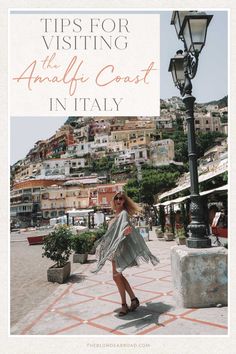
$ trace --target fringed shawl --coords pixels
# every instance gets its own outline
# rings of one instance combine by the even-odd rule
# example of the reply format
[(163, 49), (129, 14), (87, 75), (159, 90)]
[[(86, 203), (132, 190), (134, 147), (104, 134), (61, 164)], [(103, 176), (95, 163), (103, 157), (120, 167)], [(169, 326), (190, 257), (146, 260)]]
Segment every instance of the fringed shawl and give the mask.
[[(123, 210), (104, 235), (99, 241), (97, 251), (96, 253), (98, 257), (97, 268), (91, 272), (97, 273), (104, 265), (107, 260), (115, 260), (117, 270), (121, 272), (128, 267), (138, 266), (141, 261), (147, 262), (151, 261), (152, 264), (155, 265), (159, 262), (158, 258), (153, 255), (150, 251), (145, 242), (143, 238), (137, 230), (131, 225), (127, 211)], [(129, 235), (125, 236), (123, 233), (124, 229), (129, 225), (132, 227), (132, 231)]]

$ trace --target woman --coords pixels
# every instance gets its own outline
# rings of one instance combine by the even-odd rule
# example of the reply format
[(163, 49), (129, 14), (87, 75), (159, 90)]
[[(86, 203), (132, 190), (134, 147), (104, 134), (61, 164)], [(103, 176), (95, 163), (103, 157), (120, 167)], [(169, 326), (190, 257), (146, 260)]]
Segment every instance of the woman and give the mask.
[[(140, 211), (140, 207), (134, 202), (123, 192), (119, 192), (113, 196), (112, 207), (115, 212), (115, 217), (109, 224), (107, 232), (101, 239), (97, 251), (98, 259), (97, 268), (92, 272), (96, 273), (102, 268), (107, 260), (111, 260), (112, 264), (113, 278), (120, 294), (122, 306), (118, 316), (124, 316), (130, 311), (134, 311), (139, 305), (139, 301), (135, 295), (129, 283), (122, 273), (123, 270), (128, 267), (138, 266), (141, 260), (147, 262), (151, 261), (154, 266), (160, 261), (153, 255), (152, 255), (143, 238), (131, 223), (129, 217)], [(132, 303), (129, 308), (126, 302), (126, 291), (128, 294)]]

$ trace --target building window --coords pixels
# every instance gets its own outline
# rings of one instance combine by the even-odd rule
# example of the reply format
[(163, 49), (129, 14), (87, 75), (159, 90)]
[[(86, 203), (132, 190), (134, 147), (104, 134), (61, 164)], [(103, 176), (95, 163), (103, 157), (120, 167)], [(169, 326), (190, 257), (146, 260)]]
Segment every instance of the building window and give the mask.
[(107, 204), (107, 198), (106, 197), (102, 197), (102, 204)]
[(27, 189), (23, 190), (23, 193), (27, 194), (32, 192), (31, 189)]
[(40, 188), (33, 188), (33, 192), (40, 192)]

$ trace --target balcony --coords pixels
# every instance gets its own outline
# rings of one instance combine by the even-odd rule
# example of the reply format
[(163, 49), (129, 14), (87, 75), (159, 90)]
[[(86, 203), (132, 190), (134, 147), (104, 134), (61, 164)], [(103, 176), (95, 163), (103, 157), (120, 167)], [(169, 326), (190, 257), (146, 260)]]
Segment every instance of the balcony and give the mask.
[(22, 192), (23, 196), (31, 196), (32, 195), (32, 191), (31, 190), (29, 191), (25, 192), (27, 191), (23, 191), (23, 194)]

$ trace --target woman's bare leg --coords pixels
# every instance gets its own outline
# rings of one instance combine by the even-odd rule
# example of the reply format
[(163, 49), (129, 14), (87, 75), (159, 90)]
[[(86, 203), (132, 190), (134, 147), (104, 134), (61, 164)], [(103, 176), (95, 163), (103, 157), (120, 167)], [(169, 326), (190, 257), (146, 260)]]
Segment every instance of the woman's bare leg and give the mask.
[(135, 297), (135, 295), (128, 281), (124, 276), (122, 273), (123, 282), (125, 287), (125, 289), (129, 295), (130, 297), (130, 299), (134, 299)]
[(121, 308), (122, 315), (126, 314), (128, 309), (126, 302), (126, 290), (129, 295), (131, 300), (131, 304), (130, 309), (132, 311), (136, 309), (139, 305), (139, 300), (136, 298), (134, 293), (129, 283), (122, 273), (117, 272), (115, 261), (112, 261), (113, 277), (113, 279), (115, 282), (119, 291), (121, 297), (122, 309)]
[(126, 304), (126, 300), (125, 285), (123, 279), (122, 273), (117, 272), (116, 268), (115, 261), (112, 261), (113, 281), (114, 280), (117, 286), (119, 293), (120, 293), (121, 301), (122, 304)]
[[(135, 295), (129, 283), (122, 273), (117, 272), (116, 268), (115, 261), (112, 261), (113, 273), (113, 278), (116, 283), (118, 287), (119, 292), (120, 292), (122, 301), (122, 304), (124, 299), (126, 302), (126, 298), (123, 294), (123, 288), (125, 288), (125, 289), (129, 295), (131, 299), (135, 298)], [(122, 281), (124, 283), (120, 286), (121, 292), (119, 291), (119, 286)], [(118, 283), (117, 282), (118, 280)]]

